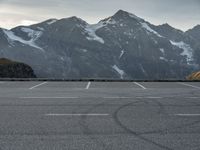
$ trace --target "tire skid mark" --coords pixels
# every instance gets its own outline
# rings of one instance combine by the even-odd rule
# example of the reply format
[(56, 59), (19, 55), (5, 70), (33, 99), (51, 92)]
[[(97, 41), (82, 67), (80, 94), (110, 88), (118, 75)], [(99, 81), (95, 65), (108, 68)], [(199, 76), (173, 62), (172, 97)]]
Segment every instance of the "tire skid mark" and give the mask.
[[(180, 133), (182, 132), (174, 131), (172, 130), (181, 129), (188, 127), (198, 124), (200, 124), (200, 120), (197, 120), (197, 121), (190, 123), (184, 125), (171, 128), (160, 130), (155, 130), (144, 132), (136, 132), (141, 135), (156, 134), (171, 134)], [(186, 132), (182, 133), (185, 134), (185, 133)]]
[(162, 104), (162, 103), (157, 100), (150, 100), (154, 103), (156, 103), (159, 108), (158, 113), (158, 114), (162, 114), (166, 116), (168, 116), (169, 115), (166, 110), (165, 108), (166, 106)]
[(134, 131), (131, 129), (130, 129), (121, 122), (118, 116), (119, 112), (123, 109), (127, 107), (132, 105), (133, 104), (132, 102), (124, 105), (123, 105), (116, 110), (113, 115), (113, 117), (116, 123), (123, 129), (128, 133), (135, 136), (137, 138), (147, 142), (148, 143), (152, 144), (156, 146), (165, 150), (173, 150), (173, 149), (158, 143), (154, 141), (147, 138), (146, 138), (140, 134), (135, 131)]
[[(98, 147), (102, 147), (103, 149), (104, 150), (110, 150), (109, 146), (108, 148), (107, 145), (102, 141), (101, 141), (94, 136), (95, 135), (99, 135), (97, 134), (96, 134), (92, 131), (91, 130), (88, 126), (86, 121), (88, 117), (89, 116), (82, 116), (81, 119), (81, 121), (79, 122), (82, 128), (83, 133), (88, 136), (91, 140), (96, 141), (94, 142), (100, 146)], [(109, 101), (105, 100), (103, 102), (96, 105), (92, 107), (83, 113), (89, 114), (90, 113), (97, 108), (105, 105), (107, 106), (107, 103), (109, 103)], [(134, 104), (139, 102), (139, 103), (142, 101), (133, 101), (135, 102), (131, 102)], [(125, 135), (128, 133), (120, 132), (120, 136), (121, 134)], [(114, 135), (116, 135), (115, 132)], [(101, 135), (103, 134), (98, 134)]]
[[(122, 123), (118, 117), (118, 113), (123, 109), (126, 107), (133, 106), (137, 106), (132, 103), (128, 103), (128, 104), (123, 105), (116, 110), (113, 117), (118, 125), (126, 131), (126, 134), (132, 134), (140, 139), (144, 140), (145, 141), (155, 145), (161, 148), (168, 150), (173, 150), (173, 149), (168, 147), (155, 142), (149, 139), (144, 137), (143, 135), (154, 134), (175, 134), (176, 132), (182, 134), (180, 133), (182, 132), (174, 131), (171, 132), (171, 130), (180, 129), (188, 127), (193, 125), (200, 124), (200, 120), (197, 120), (193, 122), (186, 124), (171, 128), (169, 128), (161, 130), (156, 130), (144, 132), (139, 132), (133, 131), (133, 130), (128, 128), (127, 126)], [(166, 116), (169, 116), (165, 109), (165, 105), (164, 105), (156, 100), (150, 100), (155, 103), (156, 103), (159, 108), (158, 113), (160, 113)], [(146, 105), (150, 104), (149, 101), (147, 103), (146, 100), (143, 100)], [(185, 133), (181, 133), (183, 134), (185, 134)], [(170, 104), (169, 106), (171, 106)]]
[[(171, 132), (173, 133), (177, 132), (172, 130), (181, 129), (188, 127), (198, 124), (200, 124), (200, 119), (197, 120), (186, 124), (185, 124), (178, 126), (164, 129), (156, 130), (149, 131), (145, 132), (139, 132), (137, 133), (142, 135), (153, 134), (167, 134)], [(157, 101), (159, 100), (153, 100), (151, 101), (157, 103), (160, 108), (159, 109), (158, 113), (162, 114), (169, 117), (170, 115), (166, 112), (165, 107), (169, 105), (164, 105), (160, 102)], [(193, 102), (189, 102), (192, 103), (193, 105)]]

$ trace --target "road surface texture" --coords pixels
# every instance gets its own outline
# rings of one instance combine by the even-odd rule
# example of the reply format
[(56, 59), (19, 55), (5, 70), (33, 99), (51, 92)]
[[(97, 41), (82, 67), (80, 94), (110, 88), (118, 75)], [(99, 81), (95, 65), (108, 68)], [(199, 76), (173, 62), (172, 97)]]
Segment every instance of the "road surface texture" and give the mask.
[(0, 149), (3, 150), (200, 150), (200, 83), (198, 82), (109, 82), (29, 82), (12, 82), (4, 81), (0, 83)]

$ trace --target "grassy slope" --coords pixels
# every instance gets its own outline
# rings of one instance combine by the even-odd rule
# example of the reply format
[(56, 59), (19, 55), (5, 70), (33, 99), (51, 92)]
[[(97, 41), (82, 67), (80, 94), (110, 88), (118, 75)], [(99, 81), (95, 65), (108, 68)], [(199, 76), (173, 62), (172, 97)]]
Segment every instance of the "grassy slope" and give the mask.
[(0, 58), (0, 65), (14, 64), (18, 63), (13, 61), (12, 61), (5, 58)]
[(193, 73), (186, 78), (189, 80), (200, 80), (200, 71), (198, 72)]
[(23, 63), (17, 62), (4, 58), (0, 58), (0, 78), (34, 78), (36, 77), (34, 73), (34, 72), (31, 67)]

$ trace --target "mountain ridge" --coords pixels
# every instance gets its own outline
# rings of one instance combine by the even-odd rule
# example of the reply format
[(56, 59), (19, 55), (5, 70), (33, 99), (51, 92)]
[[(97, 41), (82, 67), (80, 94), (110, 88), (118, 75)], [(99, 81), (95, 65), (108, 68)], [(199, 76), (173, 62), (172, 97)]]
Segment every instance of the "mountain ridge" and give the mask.
[[(10, 30), (14, 29), (14, 28), (22, 26), (22, 27), (26, 27), (38, 25), (44, 23), (50, 22), (53, 21), (52, 25), (54, 22), (54, 21), (58, 21), (72, 18), (76, 18), (81, 20), (85, 22), (90, 25), (97, 24), (101, 21), (106, 19), (108, 18), (103, 19), (96, 23), (90, 24), (92, 23), (89, 23), (86, 21), (82, 19), (77, 16), (71, 16), (69, 17), (59, 19), (55, 18), (51, 18), (40, 22), (39, 23), (35, 23), (30, 25), (24, 26), (26, 25), (22, 25), (11, 28)], [(131, 15), (139, 19), (145, 20), (139, 17), (134, 14), (127, 11), (125, 11), (121, 9), (119, 9), (113, 16), (107, 17), (109, 18), (114, 16), (119, 13), (119, 14), (121, 13)], [(183, 32), (186, 32), (193, 29), (197, 27), (200, 27), (200, 24), (198, 24), (191, 28), (185, 31), (182, 30), (174, 27), (168, 23), (167, 22), (159, 25), (154, 25), (157, 26), (167, 25), (175, 29), (179, 30)], [(0, 26), (0, 29), (4, 29), (9, 30), (7, 29)]]

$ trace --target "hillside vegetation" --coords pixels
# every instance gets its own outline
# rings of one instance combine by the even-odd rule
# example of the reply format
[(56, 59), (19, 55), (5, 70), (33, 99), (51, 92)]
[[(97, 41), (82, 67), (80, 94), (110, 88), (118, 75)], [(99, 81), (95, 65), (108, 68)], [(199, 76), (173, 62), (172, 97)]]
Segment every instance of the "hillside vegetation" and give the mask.
[(189, 80), (200, 80), (200, 71), (198, 72), (193, 73), (186, 78)]
[(4, 58), (0, 58), (0, 65), (14, 64), (18, 63), (17, 62), (9, 60), (9, 59)]
[(33, 69), (29, 66), (23, 63), (12, 61), (8, 59), (4, 58), (0, 58), (0, 78), (36, 78), (36, 74), (35, 76)]

